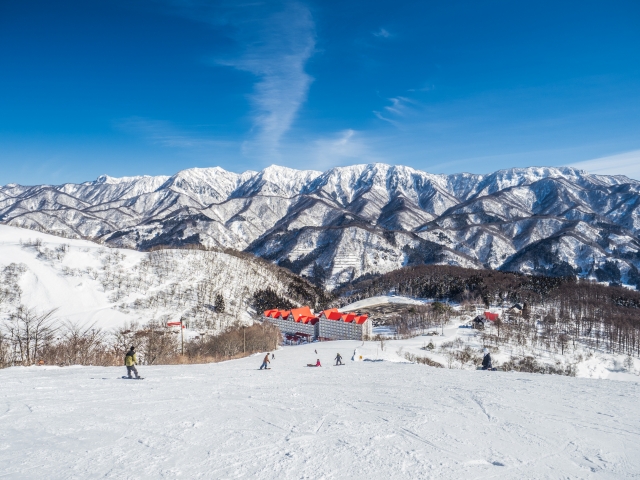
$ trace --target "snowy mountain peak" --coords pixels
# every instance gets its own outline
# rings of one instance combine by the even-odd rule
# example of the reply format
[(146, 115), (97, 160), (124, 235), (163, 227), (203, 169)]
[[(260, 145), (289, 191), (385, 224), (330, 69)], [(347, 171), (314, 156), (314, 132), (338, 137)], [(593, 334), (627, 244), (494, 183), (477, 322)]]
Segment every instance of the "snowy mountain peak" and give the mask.
[(105, 174), (98, 177), (93, 183), (98, 184), (109, 184), (113, 185), (125, 183), (132, 183), (141, 180), (145, 179), (160, 178), (169, 178), (167, 177), (154, 177), (145, 175), (141, 176), (119, 177), (112, 177)]
[(271, 165), (255, 175), (246, 182), (233, 196), (242, 197), (257, 195), (280, 196), (289, 198), (300, 194), (304, 187), (322, 174), (322, 172), (310, 170), (299, 170), (281, 166)]
[(376, 163), (336, 167), (326, 171), (300, 170), (273, 165), (259, 172), (249, 171), (240, 174), (217, 167), (185, 169), (172, 176), (114, 178), (104, 175), (94, 182), (56, 186), (7, 186), (0, 188), (0, 222), (73, 237), (93, 238), (117, 246), (146, 249), (159, 245), (201, 244), (250, 251), (331, 286), (368, 274), (420, 263), (442, 263), (564, 275), (597, 275), (610, 281), (640, 282), (640, 182), (625, 177), (594, 175), (569, 167), (535, 167), (506, 169), (487, 174), (436, 175), (405, 166)]

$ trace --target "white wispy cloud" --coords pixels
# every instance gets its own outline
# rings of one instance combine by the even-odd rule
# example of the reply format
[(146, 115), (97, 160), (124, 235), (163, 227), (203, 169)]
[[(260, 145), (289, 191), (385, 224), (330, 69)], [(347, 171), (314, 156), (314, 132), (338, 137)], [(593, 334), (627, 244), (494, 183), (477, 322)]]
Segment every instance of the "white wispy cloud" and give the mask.
[(295, 0), (252, 1), (230, 0), (211, 1), (207, 0), (158, 0), (166, 5), (168, 12), (211, 25), (217, 29), (222, 29), (238, 46), (237, 53), (224, 57), (217, 56), (213, 61), (216, 65), (229, 66), (255, 75), (256, 83), (249, 97), (252, 108), (251, 116), (253, 127), (242, 147), (244, 155), (271, 162), (280, 160), (280, 144), (283, 137), (290, 129), (301, 106), (305, 102), (313, 78), (305, 72), (305, 64), (314, 53), (316, 41), (315, 25), (310, 9), (305, 5)]
[(374, 110), (373, 113), (377, 118), (383, 121), (387, 122), (396, 127), (400, 126), (399, 122), (396, 121), (390, 118), (385, 117), (380, 111), (378, 111)]
[(176, 127), (169, 122), (138, 117), (131, 117), (114, 122), (114, 127), (122, 132), (140, 137), (150, 143), (166, 147), (190, 149), (196, 148), (219, 147), (229, 147), (235, 143), (229, 141), (214, 139), (191, 132), (185, 131)]
[(346, 129), (333, 135), (319, 139), (314, 142), (314, 151), (309, 155), (310, 159), (313, 163), (313, 168), (320, 169), (325, 169), (332, 166), (344, 164), (350, 162), (365, 163), (385, 161), (379, 154), (374, 152), (366, 138), (358, 131), (351, 129)]
[(593, 159), (574, 163), (569, 166), (585, 170), (591, 173), (597, 174), (614, 175), (624, 175), (634, 179), (640, 179), (640, 150), (635, 150), (620, 154)]
[(400, 118), (404, 118), (411, 115), (414, 111), (418, 103), (411, 99), (403, 96), (399, 96), (386, 99), (392, 104), (383, 107), (384, 112), (376, 110), (373, 111), (374, 115), (379, 119), (389, 123), (396, 127), (400, 127), (401, 123), (396, 119)]
[(384, 28), (381, 27), (381, 28), (374, 32), (373, 33), (374, 36), (382, 38), (388, 38), (392, 36), (390, 32)]
[(300, 107), (306, 100), (312, 77), (305, 72), (305, 63), (314, 54), (316, 40), (314, 23), (311, 13), (307, 7), (299, 3), (293, 2), (284, 5), (283, 9), (264, 17), (248, 23), (243, 27), (251, 32), (241, 34), (247, 43), (244, 53), (239, 58), (219, 60), (219, 63), (252, 73), (259, 78), (250, 97), (253, 108), (254, 137), (245, 143), (244, 150), (247, 155), (277, 159), (280, 140), (290, 128)]
[(404, 116), (406, 115), (410, 105), (416, 105), (416, 102), (406, 97), (399, 96), (390, 98), (389, 97), (389, 101), (393, 104), (390, 106), (384, 106), (385, 110), (400, 116)]

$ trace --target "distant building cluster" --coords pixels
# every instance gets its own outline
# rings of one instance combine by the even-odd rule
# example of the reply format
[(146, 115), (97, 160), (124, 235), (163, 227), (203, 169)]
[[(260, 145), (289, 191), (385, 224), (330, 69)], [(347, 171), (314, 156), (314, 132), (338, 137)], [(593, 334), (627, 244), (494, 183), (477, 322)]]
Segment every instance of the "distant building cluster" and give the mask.
[(477, 316), (472, 322), (473, 328), (480, 329), (484, 329), (485, 325), (489, 322), (494, 322), (498, 320), (500, 316), (498, 313), (494, 313), (486, 311), (482, 314)]
[(344, 313), (340, 312), (335, 308), (322, 311), (317, 315), (307, 306), (290, 310), (271, 309), (264, 312), (264, 319), (278, 326), (286, 340), (294, 343), (318, 340), (322, 341), (335, 340), (362, 340), (372, 335), (372, 323), (367, 315), (359, 315), (352, 312)]

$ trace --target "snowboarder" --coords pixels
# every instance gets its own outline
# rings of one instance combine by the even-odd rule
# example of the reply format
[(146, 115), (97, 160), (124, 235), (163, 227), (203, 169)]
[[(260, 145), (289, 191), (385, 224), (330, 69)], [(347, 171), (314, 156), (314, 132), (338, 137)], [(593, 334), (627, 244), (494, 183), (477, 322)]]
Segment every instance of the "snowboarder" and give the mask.
[(307, 364), (307, 367), (321, 367), (321, 364), (319, 359), (318, 358), (316, 364)]
[(274, 360), (275, 359), (275, 355), (273, 352), (271, 355), (271, 359)]
[(269, 363), (270, 363), (269, 356), (271, 354), (267, 353), (263, 360), (263, 362), (260, 368), (261, 371), (264, 367), (266, 369), (270, 368), (266, 365)]
[(137, 363), (137, 358), (134, 346), (131, 346), (129, 350), (125, 356), (125, 365), (127, 369), (128, 378), (132, 378), (132, 371), (135, 375), (135, 378), (140, 378), (137, 370), (135, 366)]
[(492, 370), (492, 363), (490, 354), (488, 349), (484, 347), (484, 357), (482, 363), (482, 370)]
[(338, 365), (343, 365), (342, 361), (342, 357), (341, 357), (340, 353), (337, 353), (337, 355), (335, 359), (336, 363), (336, 367)]
[(315, 354), (317, 354), (317, 350), (314, 350)]

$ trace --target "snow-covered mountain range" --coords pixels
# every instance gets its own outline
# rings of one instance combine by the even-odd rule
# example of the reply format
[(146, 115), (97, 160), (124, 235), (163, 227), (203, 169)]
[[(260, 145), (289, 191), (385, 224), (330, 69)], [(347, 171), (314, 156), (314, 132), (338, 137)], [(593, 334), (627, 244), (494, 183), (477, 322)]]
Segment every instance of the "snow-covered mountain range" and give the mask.
[(640, 262), (640, 182), (623, 176), (594, 175), (572, 168), (515, 168), (484, 175), (469, 174), (437, 175), (402, 166), (372, 164), (333, 168), (325, 172), (271, 166), (259, 172), (233, 173), (220, 168), (188, 169), (171, 176), (113, 178), (106, 176), (81, 184), (25, 186), (10, 184), (0, 188), (0, 222), (68, 237), (93, 239), (114, 246), (145, 250), (160, 245), (198, 244), (249, 251), (305, 276), (314, 277), (330, 287), (373, 273), (382, 273), (407, 265), (425, 263), (448, 263), (462, 266), (555, 274), (604, 272), (604, 277), (625, 281), (637, 275)]

